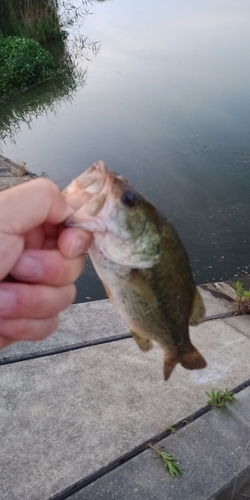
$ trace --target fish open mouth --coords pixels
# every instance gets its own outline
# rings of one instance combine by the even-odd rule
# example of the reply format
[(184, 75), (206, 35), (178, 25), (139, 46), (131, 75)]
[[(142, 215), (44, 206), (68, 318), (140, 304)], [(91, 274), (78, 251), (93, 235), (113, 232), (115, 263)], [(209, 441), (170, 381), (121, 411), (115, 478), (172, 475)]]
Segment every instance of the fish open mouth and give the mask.
[(105, 164), (101, 161), (95, 163), (81, 175), (75, 179), (67, 186), (63, 192), (68, 203), (74, 210), (74, 212), (67, 220), (65, 225), (69, 226), (81, 227), (87, 230), (92, 231), (100, 230), (100, 224), (101, 220), (98, 220), (98, 215), (101, 211), (113, 186), (114, 178), (113, 174), (107, 168)]

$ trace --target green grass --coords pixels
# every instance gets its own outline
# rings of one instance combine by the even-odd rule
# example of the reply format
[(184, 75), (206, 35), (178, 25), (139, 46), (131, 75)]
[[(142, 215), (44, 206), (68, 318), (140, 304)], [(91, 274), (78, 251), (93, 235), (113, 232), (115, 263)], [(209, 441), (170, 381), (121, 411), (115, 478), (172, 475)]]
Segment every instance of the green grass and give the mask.
[(250, 314), (250, 290), (246, 290), (243, 288), (243, 284), (239, 281), (237, 281), (235, 285), (235, 290), (237, 298), (237, 309), (236, 314), (240, 315), (245, 314)]
[(250, 299), (250, 290), (244, 290), (243, 285), (240, 281), (237, 281), (235, 285), (235, 289), (237, 297), (244, 300), (244, 299), (246, 300)]
[(159, 448), (152, 444), (147, 445), (158, 454), (158, 456), (163, 460), (164, 464), (165, 467), (171, 476), (175, 478), (180, 476), (183, 472), (182, 468), (179, 464), (176, 458), (173, 454), (168, 453), (163, 450), (159, 449)]
[(173, 424), (168, 424), (166, 428), (166, 430), (170, 431), (172, 434), (176, 433), (176, 430)]
[(0, 7), (0, 30), (4, 36), (18, 36), (28, 38), (32, 38), (40, 42), (57, 38), (61, 36), (61, 31), (60, 20), (58, 14), (58, 0), (1, 0)]
[(0, 32), (5, 36), (18, 36), (33, 39), (40, 42), (46, 42), (57, 39), (65, 38), (67, 35), (67, 28), (73, 25), (77, 22), (81, 22), (88, 12), (88, 5), (91, 0), (82, 0), (77, 7), (72, 2), (75, 0), (0, 0)]
[(224, 391), (220, 390), (216, 391), (212, 389), (211, 393), (205, 391), (207, 396), (210, 398), (207, 402), (207, 403), (214, 407), (226, 409), (227, 408), (229, 403), (233, 403), (237, 400), (236, 399), (232, 392), (227, 389)]

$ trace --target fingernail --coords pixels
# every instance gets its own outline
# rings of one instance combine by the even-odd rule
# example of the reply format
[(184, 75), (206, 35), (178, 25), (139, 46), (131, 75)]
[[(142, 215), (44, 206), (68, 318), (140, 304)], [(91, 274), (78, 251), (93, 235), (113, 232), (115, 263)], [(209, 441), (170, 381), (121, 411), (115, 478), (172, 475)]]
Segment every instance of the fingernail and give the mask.
[(4, 315), (7, 313), (8, 313), (14, 309), (16, 305), (16, 294), (9, 290), (3, 289), (0, 288), (0, 315)]
[(11, 274), (17, 279), (24, 281), (34, 281), (42, 277), (43, 268), (42, 267), (40, 260), (31, 256), (23, 254), (13, 269)]
[(71, 257), (76, 257), (86, 252), (89, 245), (89, 240), (88, 240), (82, 236), (79, 236), (79, 235), (73, 239), (70, 254), (71, 252)]

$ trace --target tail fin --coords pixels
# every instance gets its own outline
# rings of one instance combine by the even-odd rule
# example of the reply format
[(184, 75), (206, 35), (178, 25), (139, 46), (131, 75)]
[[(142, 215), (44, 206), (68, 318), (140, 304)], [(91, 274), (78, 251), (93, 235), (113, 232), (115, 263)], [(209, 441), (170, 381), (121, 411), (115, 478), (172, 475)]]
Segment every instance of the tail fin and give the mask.
[(166, 351), (164, 355), (164, 380), (166, 381), (169, 377), (175, 366), (179, 361), (179, 357), (177, 353), (178, 352), (170, 351)]
[(190, 370), (199, 369), (205, 368), (207, 365), (206, 361), (196, 348), (190, 343), (188, 350), (183, 353), (179, 354), (178, 352), (174, 351), (169, 351), (165, 352), (164, 357), (164, 378), (165, 382), (168, 379), (177, 363), (180, 362), (183, 367)]
[(207, 365), (206, 361), (197, 349), (191, 344), (190, 343), (190, 348), (183, 354), (180, 357), (180, 362), (183, 367), (190, 370), (199, 369), (205, 368)]

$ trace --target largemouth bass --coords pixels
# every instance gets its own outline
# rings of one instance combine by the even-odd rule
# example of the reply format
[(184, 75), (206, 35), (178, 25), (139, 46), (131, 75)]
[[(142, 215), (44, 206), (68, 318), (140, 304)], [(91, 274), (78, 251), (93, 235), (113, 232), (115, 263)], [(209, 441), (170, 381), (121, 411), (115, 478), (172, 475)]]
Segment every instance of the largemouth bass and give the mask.
[(89, 255), (110, 299), (128, 325), (134, 339), (143, 352), (151, 349), (155, 340), (164, 350), (164, 379), (167, 380), (176, 364), (180, 363), (183, 367), (190, 370), (204, 368), (207, 362), (189, 340), (189, 325), (197, 325), (202, 321), (205, 311), (202, 299), (195, 285), (187, 255), (182, 243), (172, 225), (154, 206), (132, 187), (126, 179), (119, 174), (110, 171), (103, 162), (97, 162), (72, 182), (64, 191), (65, 197), (74, 210), (73, 215), (65, 222), (69, 226), (78, 227), (93, 233), (93, 239), (89, 251)]

